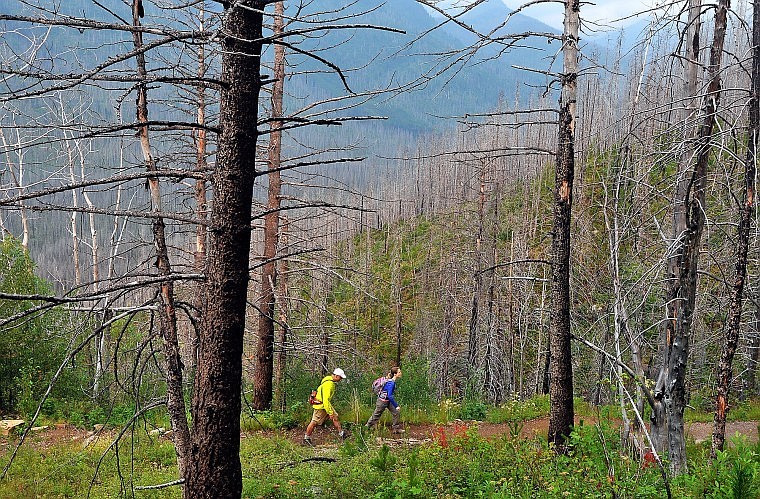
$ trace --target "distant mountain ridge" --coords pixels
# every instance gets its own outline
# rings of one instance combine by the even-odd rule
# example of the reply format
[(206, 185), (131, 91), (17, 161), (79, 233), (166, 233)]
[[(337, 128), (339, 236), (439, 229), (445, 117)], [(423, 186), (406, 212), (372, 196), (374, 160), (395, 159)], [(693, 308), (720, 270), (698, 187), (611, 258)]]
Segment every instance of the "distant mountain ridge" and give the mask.
[[(355, 113), (385, 114), (390, 118), (387, 125), (411, 131), (431, 130), (441, 126), (440, 117), (460, 116), (466, 113), (480, 113), (496, 107), (500, 99), (512, 100), (517, 94), (529, 99), (531, 91), (522, 84), (541, 85), (541, 76), (516, 69), (512, 65), (541, 67), (547, 44), (541, 37), (520, 42), (519, 47), (504, 51), (504, 44), (493, 43), (472, 54), (466, 49), (478, 39), (474, 34), (450, 21), (440, 26), (441, 18), (433, 18), (422, 5), (414, 0), (387, 0), (376, 8), (377, 0), (361, 0), (347, 7), (335, 0), (325, 0), (317, 6), (322, 11), (343, 10), (340, 17), (358, 14), (348, 22), (382, 26), (404, 30), (406, 34), (390, 33), (369, 29), (335, 30), (319, 38), (305, 39), (299, 49), (313, 51), (325, 47), (334, 47), (318, 54), (342, 68), (362, 68), (347, 73), (348, 82), (356, 92), (383, 88), (412, 81), (426, 74), (409, 92), (394, 93), (361, 106)], [(481, 32), (488, 32), (505, 19), (510, 10), (498, 0), (491, 0), (461, 17), (461, 21)], [(518, 14), (513, 17), (506, 26), (497, 31), (494, 36), (531, 31), (542, 32), (557, 32), (537, 20)], [(340, 95), (340, 80), (333, 75), (308, 76), (309, 83), (299, 89), (305, 93), (310, 89), (316, 94)], [(309, 68), (313, 71), (324, 70), (324, 66), (303, 56), (291, 56), (288, 60), (300, 68)]]
[[(328, 116), (386, 116), (383, 126), (414, 134), (438, 130), (451, 126), (455, 121), (449, 118), (492, 110), (502, 102), (514, 102), (518, 98), (524, 105), (547, 84), (547, 79), (538, 73), (518, 69), (514, 66), (546, 70), (559, 47), (540, 36), (523, 39), (512, 48), (506, 48), (504, 42), (492, 41), (475, 51), (470, 48), (479, 40), (475, 34), (435, 13), (415, 0), (358, 0), (347, 5), (343, 0), (322, 0), (305, 4), (289, 30), (318, 27), (321, 22), (342, 28), (292, 36), (287, 39), (298, 51), (313, 53), (343, 70), (350, 90), (359, 94), (371, 92), (378, 94), (371, 99), (360, 97), (353, 99), (354, 108), (326, 110)], [(287, 58), (290, 74), (286, 86), (286, 108), (291, 112), (320, 100), (331, 99), (348, 94), (342, 82), (333, 69), (317, 60), (290, 49)], [(505, 37), (513, 33), (559, 33), (556, 29), (522, 13), (515, 14), (501, 27), (512, 11), (500, 0), (486, 0), (457, 19), (482, 34), (492, 33), (493, 38)], [(99, 0), (99, 7), (90, 0), (69, 0), (60, 6), (61, 12), (72, 16), (93, 18), (105, 22), (131, 22), (131, 11), (119, 0)], [(89, 45), (104, 58), (120, 47), (111, 45), (115, 34), (104, 31), (87, 31), (83, 35), (74, 30), (56, 29), (54, 33), (56, 47)], [(144, 25), (176, 23), (186, 29), (188, 25), (174, 19), (173, 14), (157, 10), (154, 3), (146, 0)], [(371, 25), (405, 31), (396, 33), (356, 25)], [(287, 14), (295, 14), (296, 5), (286, 1)], [(16, 9), (26, 14), (34, 13), (35, 9), (20, 6)], [(105, 112), (107, 107), (97, 102), (95, 107)], [(271, 50), (263, 58), (271, 60)], [(132, 70), (128, 60), (124, 68)]]

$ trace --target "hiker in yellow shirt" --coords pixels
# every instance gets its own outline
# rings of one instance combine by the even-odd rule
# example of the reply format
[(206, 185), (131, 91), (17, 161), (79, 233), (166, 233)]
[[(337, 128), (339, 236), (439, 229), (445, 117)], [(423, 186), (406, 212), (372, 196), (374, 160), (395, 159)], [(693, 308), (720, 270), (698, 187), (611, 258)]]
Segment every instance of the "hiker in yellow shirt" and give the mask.
[(331, 375), (328, 375), (323, 378), (317, 390), (316, 398), (321, 402), (311, 406), (314, 408), (312, 418), (307, 428), (304, 437), (306, 443), (311, 444), (311, 435), (315, 427), (324, 423), (328, 417), (331, 419), (341, 438), (345, 438), (345, 433), (340, 424), (337, 412), (333, 406), (331, 400), (335, 392), (336, 388), (335, 384), (346, 378), (344, 371), (340, 368), (336, 368)]

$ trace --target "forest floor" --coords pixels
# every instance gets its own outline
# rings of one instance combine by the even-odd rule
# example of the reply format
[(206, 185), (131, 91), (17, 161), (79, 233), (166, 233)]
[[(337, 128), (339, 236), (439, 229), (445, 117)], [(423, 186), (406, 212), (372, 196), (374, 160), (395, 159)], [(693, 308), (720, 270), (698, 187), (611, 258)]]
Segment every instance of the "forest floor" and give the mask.
[[(446, 424), (404, 424), (405, 432), (399, 435), (391, 434), (388, 428), (384, 428), (373, 435), (377, 442), (391, 445), (418, 445), (462, 434), (469, 427), (477, 425), (478, 434), (485, 438), (495, 438), (512, 435), (518, 431), (520, 438), (532, 438), (538, 435), (545, 435), (548, 430), (548, 418), (544, 417), (522, 422), (516, 425), (505, 423), (494, 423), (456, 420)], [(101, 432), (90, 431), (67, 424), (55, 424), (35, 430), (27, 437), (26, 444), (38, 450), (45, 450), (58, 443), (81, 441), (84, 446), (96, 439), (112, 439), (115, 435), (114, 430), (105, 430)], [(744, 436), (751, 442), (758, 442), (758, 421), (735, 421), (727, 423), (726, 432), (727, 438), (738, 434)], [(693, 438), (697, 443), (711, 440), (713, 422), (693, 422), (686, 424), (687, 438)], [(248, 432), (241, 435), (242, 438), (251, 438), (257, 435), (281, 435), (297, 444), (303, 444), (304, 428), (295, 428), (288, 430), (270, 430), (259, 432)], [(333, 446), (341, 442), (333, 428), (318, 427), (312, 436), (312, 445), (317, 446)], [(0, 455), (13, 448), (18, 440), (18, 436), (0, 436)], [(596, 423), (588, 418), (583, 418), (585, 425)], [(160, 438), (170, 438), (169, 434), (162, 434)], [(356, 427), (348, 424), (349, 432)], [(576, 417), (576, 425), (581, 422)]]

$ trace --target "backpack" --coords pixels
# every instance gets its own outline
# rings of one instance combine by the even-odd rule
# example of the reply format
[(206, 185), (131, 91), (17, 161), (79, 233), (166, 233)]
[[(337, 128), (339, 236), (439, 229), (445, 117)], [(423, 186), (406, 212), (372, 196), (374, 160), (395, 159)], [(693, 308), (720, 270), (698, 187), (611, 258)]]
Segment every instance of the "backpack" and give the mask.
[(388, 380), (388, 378), (381, 376), (381, 377), (376, 379), (372, 384), (372, 392), (377, 396), (379, 396), (385, 385)]
[(322, 401), (317, 398), (317, 390), (312, 390), (308, 399), (308, 403), (311, 405), (317, 405), (322, 403)]
[(322, 386), (323, 383), (320, 383), (319, 387), (315, 390), (312, 390), (310, 394), (308, 399), (308, 403), (313, 406), (314, 405), (318, 405), (323, 403), (317, 396), (318, 392)]

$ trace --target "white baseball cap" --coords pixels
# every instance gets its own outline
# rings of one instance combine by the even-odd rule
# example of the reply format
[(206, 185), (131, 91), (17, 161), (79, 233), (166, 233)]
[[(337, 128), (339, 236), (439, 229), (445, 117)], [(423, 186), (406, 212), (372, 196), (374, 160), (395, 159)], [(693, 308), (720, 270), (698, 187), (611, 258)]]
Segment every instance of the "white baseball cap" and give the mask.
[(335, 368), (332, 374), (336, 375), (344, 379), (346, 379), (346, 376), (344, 371), (340, 368)]

